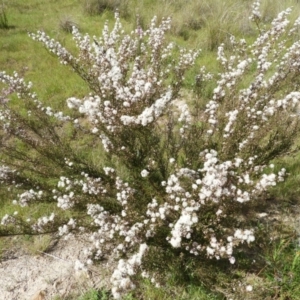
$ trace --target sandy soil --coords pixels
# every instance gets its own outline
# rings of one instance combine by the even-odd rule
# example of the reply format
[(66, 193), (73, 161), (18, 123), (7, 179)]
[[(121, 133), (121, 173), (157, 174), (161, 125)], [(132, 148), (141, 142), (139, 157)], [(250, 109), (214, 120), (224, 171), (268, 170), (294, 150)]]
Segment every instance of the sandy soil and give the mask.
[(60, 241), (53, 247), (51, 251), (34, 256), (23, 253), (16, 249), (5, 255), (0, 262), (0, 300), (52, 300), (56, 295), (61, 297), (58, 299), (66, 299), (67, 295), (74, 294), (80, 295), (90, 288), (98, 288), (108, 286), (110, 277), (108, 272), (112, 265), (112, 262), (104, 262), (101, 266), (89, 268), (89, 271), (75, 271), (74, 266), (76, 260), (85, 258), (83, 253), (84, 241), (72, 238), (66, 241)]

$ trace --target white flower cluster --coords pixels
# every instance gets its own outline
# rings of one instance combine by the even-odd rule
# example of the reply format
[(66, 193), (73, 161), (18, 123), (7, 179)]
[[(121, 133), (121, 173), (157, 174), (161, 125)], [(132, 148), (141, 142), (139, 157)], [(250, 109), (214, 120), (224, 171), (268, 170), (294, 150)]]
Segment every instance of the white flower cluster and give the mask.
[(53, 225), (55, 217), (55, 214), (53, 213), (49, 216), (44, 216), (38, 219), (35, 224), (32, 225), (33, 230), (37, 231), (38, 232), (44, 232), (46, 227)]
[(191, 237), (192, 228), (194, 224), (198, 223), (198, 218), (196, 215), (192, 215), (188, 212), (184, 210), (183, 210), (182, 214), (173, 227), (171, 233), (171, 237), (169, 241), (173, 248), (179, 248), (181, 245), (182, 237), (184, 237), (188, 239)]
[[(114, 133), (121, 130), (125, 126), (141, 125), (147, 126), (156, 121), (165, 111), (171, 102), (176, 98), (178, 91), (166, 83), (168, 78), (172, 72), (177, 74), (175, 84), (179, 86), (183, 79), (184, 72), (195, 63), (198, 52), (181, 50), (178, 63), (165, 69), (160, 67), (172, 57), (173, 43), (165, 45), (165, 34), (170, 28), (170, 19), (163, 20), (160, 25), (156, 26), (156, 18), (153, 18), (149, 29), (137, 35), (135, 31), (129, 35), (125, 35), (118, 15), (116, 15), (116, 21), (114, 27), (110, 33), (106, 23), (100, 40), (93, 36), (93, 43), (88, 35), (82, 36), (77, 29), (73, 27), (73, 37), (79, 50), (79, 55), (76, 59), (71, 55), (60, 45), (42, 32), (30, 35), (31, 37), (42, 42), (49, 50), (57, 55), (64, 63), (68, 63), (81, 75), (93, 82), (96, 87), (96, 95), (90, 95), (81, 100), (74, 97), (68, 99), (67, 104), (70, 109), (76, 109), (90, 119), (92, 132), (99, 135), (103, 143), (105, 150), (109, 152), (113, 147), (109, 133)], [(89, 66), (85, 71), (77, 66)], [(151, 62), (150, 66), (144, 63), (149, 60)]]
[(147, 124), (151, 123), (161, 115), (172, 98), (172, 93), (171, 91), (167, 91), (165, 95), (161, 96), (163, 97), (159, 99), (150, 107), (147, 107), (141, 114), (136, 117), (134, 116), (129, 116), (125, 115), (121, 116), (121, 120), (124, 125), (130, 125), (131, 123), (140, 124), (144, 126), (149, 125)]
[(234, 244), (233, 242), (234, 238), (230, 236), (228, 237), (227, 238), (227, 243), (221, 242), (220, 242), (215, 238), (217, 237), (211, 237), (210, 241), (209, 246), (206, 247), (206, 250), (208, 257), (216, 257), (214, 258), (219, 259), (222, 257), (228, 257), (231, 264), (235, 264), (235, 260), (234, 256), (232, 256)]
[[(98, 231), (93, 232), (90, 237), (92, 244), (88, 251), (92, 253), (96, 252), (96, 257), (100, 258), (108, 252), (112, 251), (116, 253), (126, 253), (128, 249), (131, 249), (141, 243), (140, 233), (144, 226), (143, 224), (138, 222), (130, 226), (127, 220), (131, 213), (129, 208), (130, 208), (128, 201), (132, 196), (133, 190), (129, 187), (128, 183), (124, 183), (119, 177), (115, 178), (116, 195), (116, 199), (123, 208), (120, 214), (112, 214), (107, 211), (101, 206), (97, 204), (89, 204), (87, 207), (87, 214), (91, 216), (93, 220), (93, 224), (98, 227)], [(115, 247), (114, 247), (111, 241), (117, 237), (124, 241)]]
[(250, 243), (254, 241), (255, 239), (253, 232), (253, 230), (241, 230), (239, 229), (235, 231), (234, 236), (236, 238), (242, 241), (242, 242), (245, 241), (249, 244)]
[[(170, 216), (171, 211), (179, 213), (177, 219), (168, 225), (171, 228), (170, 235), (167, 239), (170, 244), (175, 248), (183, 247), (192, 254), (197, 255), (201, 252), (206, 251), (209, 258), (215, 257), (217, 259), (227, 257), (232, 264), (236, 261), (233, 255), (233, 249), (245, 241), (248, 243), (255, 241), (253, 229), (236, 229), (231, 236), (227, 236), (227, 244), (221, 241), (219, 243), (212, 229), (208, 232), (204, 229), (203, 234), (210, 238), (208, 246), (200, 245), (193, 237), (195, 232), (199, 232), (198, 228), (201, 217), (201, 213), (206, 206), (215, 210), (215, 218), (214, 222), (222, 222), (222, 218), (227, 216), (223, 206), (227, 202), (231, 202), (244, 203), (252, 200), (268, 188), (283, 180), (286, 171), (283, 169), (277, 174), (262, 174), (260, 179), (256, 180), (251, 179), (250, 170), (255, 170), (254, 175), (256, 176), (256, 171), (263, 170), (264, 167), (254, 166), (255, 157), (250, 157), (247, 162), (240, 158), (236, 158), (232, 161), (219, 162), (218, 153), (213, 150), (206, 150), (201, 153), (203, 160), (203, 168), (197, 171), (186, 169), (179, 169), (177, 173), (170, 176), (167, 182), (162, 183), (169, 197), (169, 201), (159, 205), (155, 198), (149, 203), (147, 212), (148, 220), (145, 224), (149, 227), (145, 236), (150, 237), (154, 235), (159, 222), (166, 220), (166, 216)], [(189, 179), (190, 187), (187, 189), (187, 179)], [(245, 169), (244, 173), (240, 172)]]
[[(0, 167), (0, 183), (3, 183), (8, 181), (16, 172), (16, 171), (7, 166), (3, 165), (1, 166)], [(15, 182), (13, 181), (12, 183), (14, 184)]]
[(135, 288), (135, 284), (131, 281), (130, 277), (131, 277), (137, 273), (137, 269), (141, 266), (142, 262), (142, 258), (146, 251), (148, 247), (146, 244), (141, 244), (137, 253), (133, 255), (127, 261), (120, 259), (118, 265), (113, 274), (111, 278), (111, 282), (113, 286), (112, 291), (113, 297), (116, 299), (121, 299), (123, 294)]
[(115, 171), (115, 169), (110, 167), (104, 167), (103, 169), (106, 175), (113, 174)]
[(191, 124), (192, 118), (190, 112), (190, 111), (187, 104), (178, 105), (181, 112), (179, 118), (178, 117), (178, 122), (181, 123), (181, 127), (180, 127), (179, 131), (183, 139), (185, 136), (184, 134), (187, 129), (188, 129), (190, 124)]
[(37, 192), (32, 189), (29, 190), (24, 192), (25, 193), (19, 194), (17, 195), (18, 199), (19, 200), (13, 200), (13, 204), (17, 205), (17, 204), (21, 206), (21, 207), (28, 206), (28, 204), (32, 201), (37, 199), (41, 199), (42, 195), (43, 195), (43, 191), (41, 191), (41, 190)]
[[(103, 195), (107, 193), (107, 189), (103, 186), (101, 178), (95, 178), (91, 177), (86, 173), (83, 172), (80, 174), (82, 179), (78, 179), (72, 180), (66, 177), (61, 176), (57, 184), (58, 190), (55, 189), (51, 192), (55, 195), (53, 197), (57, 202), (57, 206), (64, 210), (70, 209), (75, 205), (76, 201), (76, 194), (78, 194), (78, 188), (83, 194), (96, 195)], [(113, 172), (113, 168), (104, 168), (105, 173), (109, 172)]]
[(12, 93), (17, 93), (17, 95), (20, 99), (26, 92), (30, 92), (29, 91), (32, 86), (32, 82), (26, 83), (23, 78), (19, 77), (18, 73), (16, 72), (14, 72), (13, 76), (7, 75), (6, 72), (2, 71), (0, 73), (0, 80), (1, 82), (9, 85), (9, 89), (8, 87), (5, 91), (5, 95), (7, 96)]
[(199, 81), (211, 81), (213, 78), (213, 74), (207, 71), (205, 66), (202, 66), (199, 71), (199, 75), (198, 73), (196, 80)]
[[(227, 57), (223, 45), (219, 46), (218, 58), (225, 70), (220, 76), (217, 87), (214, 90), (213, 99), (206, 105), (207, 122), (211, 125), (207, 132), (209, 135), (215, 133), (216, 129), (221, 133), (223, 130), (224, 148), (232, 143), (232, 136), (240, 136), (238, 150), (242, 153), (247, 147), (258, 142), (261, 137), (260, 135), (264, 130), (268, 131), (273, 120), (285, 110), (287, 114), (286, 117), (297, 116), (296, 112), (299, 104), (299, 92), (293, 91), (287, 94), (282, 97), (278, 94), (279, 99), (274, 98), (274, 87), (279, 90), (284, 87), (284, 82), (290, 82), (300, 64), (299, 61), (299, 53), (300, 45), (298, 41), (290, 45), (286, 41), (283, 37), (287, 30), (288, 21), (287, 17), (292, 10), (288, 9), (278, 15), (272, 23), (270, 29), (263, 31), (252, 45), (247, 46), (245, 42), (239, 44), (233, 40), (238, 49), (242, 44), (243, 48), (242, 54), (236, 51), (237, 55)], [(245, 74), (250, 74), (249, 68), (255, 64), (258, 73), (248, 87), (238, 90), (237, 95), (230, 94), (236, 85)], [(255, 9), (254, 14), (258, 15), (257, 11), (259, 6), (259, 0), (255, 4)], [(289, 32), (291, 32), (299, 25), (296, 21)], [(221, 116), (216, 113), (222, 109), (226, 113)], [(226, 100), (228, 96), (231, 98), (230, 102)], [(271, 75), (269, 74), (271, 69), (273, 70)], [(242, 121), (247, 119), (247, 123)], [(296, 120), (292, 126), (296, 125)]]
[(15, 220), (16, 221), (14, 217), (10, 215), (6, 214), (2, 217), (1, 221), (1, 225), (6, 226), (13, 224), (15, 224)]
[(278, 173), (278, 175), (277, 175), (273, 173), (269, 174), (262, 174), (262, 178), (256, 183), (255, 189), (259, 190), (257, 191), (267, 190), (267, 188), (271, 186), (275, 186), (277, 182), (285, 181), (284, 180), (284, 178), (286, 170), (283, 167)]
[(48, 106), (47, 107), (43, 107), (43, 106), (40, 102), (36, 100), (35, 102), (37, 103), (37, 107), (40, 108), (41, 111), (45, 112), (46, 115), (55, 117), (57, 119), (63, 121), (67, 121), (71, 119), (69, 116), (65, 116), (62, 111), (56, 112), (54, 112), (52, 108)]
[[(0, 81), (10, 86), (6, 91), (9, 91), (6, 93), (16, 93), (19, 99), (28, 97), (37, 108), (48, 116), (52, 116), (61, 121), (67, 121), (72, 119), (68, 116), (64, 116), (63, 112), (55, 112), (50, 106), (44, 107), (43, 103), (36, 99), (36, 93), (31, 92), (32, 84), (31, 82), (26, 83), (23, 78), (20, 77), (17, 72), (14, 72), (13, 76), (9, 76), (4, 72), (0, 72)], [(9, 128), (9, 124), (10, 116), (8, 109), (0, 109), (0, 119), (6, 119), (6, 123), (3, 124), (4, 129)], [(31, 111), (27, 111), (29, 117), (31, 115)]]
[(71, 231), (76, 228), (76, 220), (75, 220), (72, 218), (71, 218), (68, 223), (63, 225), (58, 228), (58, 233), (60, 236), (64, 236), (66, 240), (67, 239), (71, 236)]
[(261, 18), (260, 6), (261, 2), (260, 0), (256, 0), (252, 5), (252, 9), (251, 14), (249, 18), (251, 20), (255, 22), (259, 21)]
[(53, 54), (57, 55), (60, 59), (62, 64), (66, 64), (67, 63), (71, 60), (73, 60), (73, 56), (63, 47), (62, 48), (61, 44), (53, 39), (52, 39), (43, 32), (42, 31), (38, 31), (37, 34), (30, 33), (29, 36), (34, 40), (40, 41), (40, 42), (44, 43), (48, 50), (52, 52)]

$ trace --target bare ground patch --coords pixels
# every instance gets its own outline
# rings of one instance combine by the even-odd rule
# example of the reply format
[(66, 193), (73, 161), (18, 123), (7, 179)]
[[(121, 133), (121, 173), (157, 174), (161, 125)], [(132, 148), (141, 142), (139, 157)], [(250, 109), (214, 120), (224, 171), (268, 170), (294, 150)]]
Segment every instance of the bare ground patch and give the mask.
[(61, 299), (65, 299), (71, 295), (80, 295), (90, 288), (109, 287), (109, 278), (108, 273), (112, 268), (112, 262), (106, 261), (99, 266), (93, 266), (87, 271), (75, 271), (74, 266), (76, 260), (84, 259), (85, 256), (83, 252), (85, 241), (77, 238), (73, 237), (66, 241), (61, 240), (53, 247), (51, 251), (44, 252), (39, 255), (30, 255), (16, 249), (14, 251), (10, 250), (0, 261), (0, 300), (32, 300), (41, 299), (48, 300), (52, 299), (56, 296), (60, 296)]

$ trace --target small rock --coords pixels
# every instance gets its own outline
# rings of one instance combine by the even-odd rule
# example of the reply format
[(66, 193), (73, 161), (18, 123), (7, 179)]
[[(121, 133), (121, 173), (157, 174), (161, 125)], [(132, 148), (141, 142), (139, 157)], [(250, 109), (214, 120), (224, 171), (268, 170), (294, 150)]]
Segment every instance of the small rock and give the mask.
[(45, 292), (43, 291), (38, 292), (37, 295), (36, 293), (32, 299), (33, 300), (45, 300)]

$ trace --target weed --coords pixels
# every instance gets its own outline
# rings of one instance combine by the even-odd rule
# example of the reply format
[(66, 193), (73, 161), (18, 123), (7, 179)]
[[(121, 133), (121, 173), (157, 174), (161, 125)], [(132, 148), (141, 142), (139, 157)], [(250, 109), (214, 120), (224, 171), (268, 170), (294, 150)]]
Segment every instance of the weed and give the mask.
[(99, 291), (92, 289), (88, 291), (83, 295), (78, 298), (78, 300), (108, 300), (108, 297), (106, 292), (104, 291), (97, 292)]
[(2, 1), (2, 5), (0, 7), (0, 29), (9, 29), (8, 19), (7, 16), (6, 9), (3, 2)]
[(64, 31), (64, 32), (71, 33), (73, 28), (74, 27), (79, 28), (78, 24), (74, 21), (72, 19), (70, 16), (66, 16), (64, 17), (63, 17), (60, 21), (59, 25), (60, 29)]

